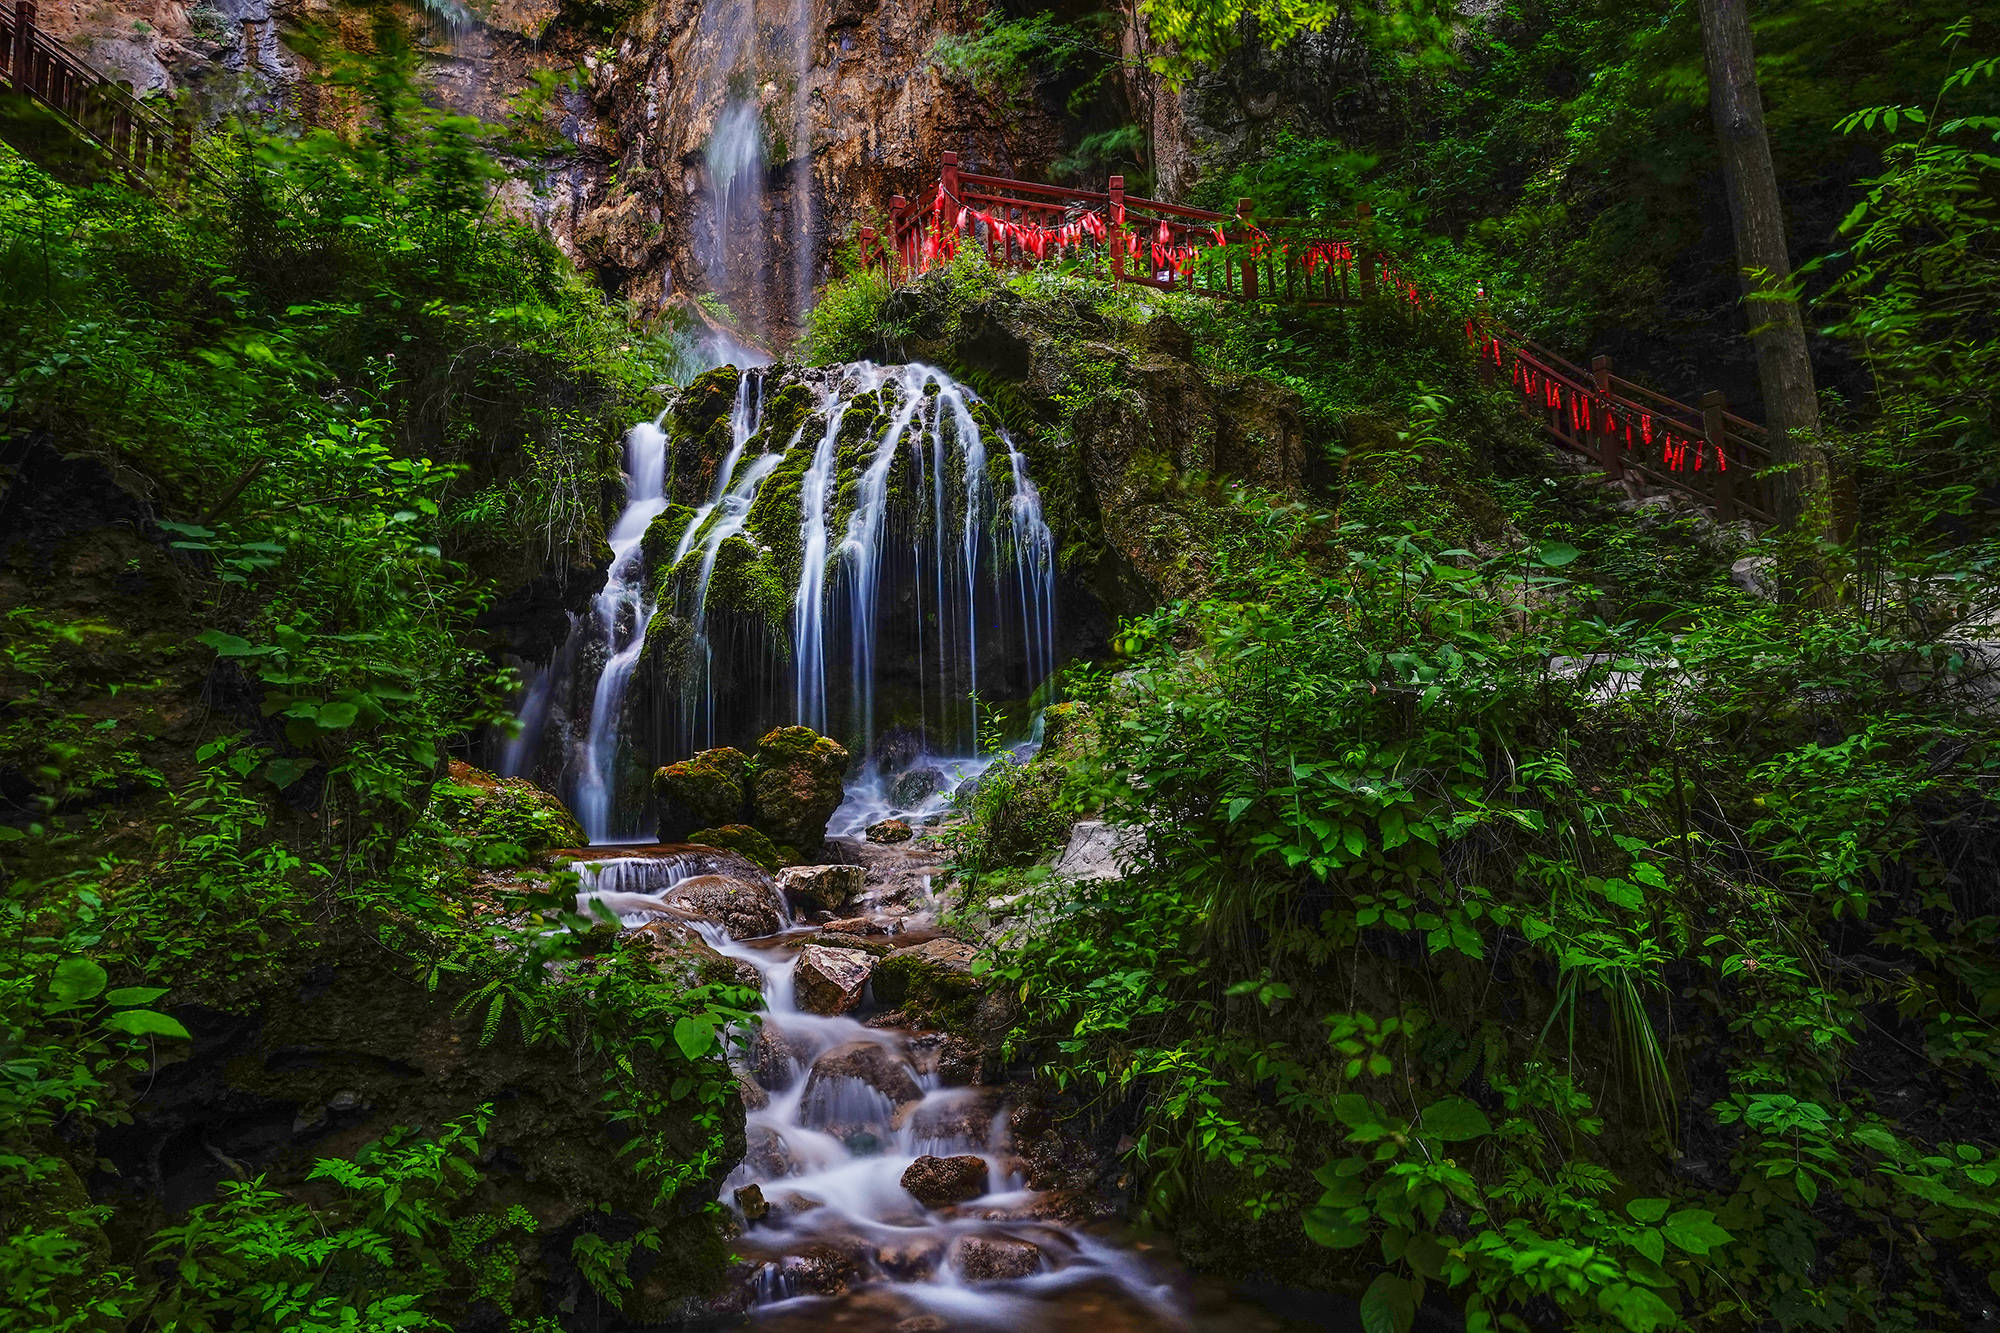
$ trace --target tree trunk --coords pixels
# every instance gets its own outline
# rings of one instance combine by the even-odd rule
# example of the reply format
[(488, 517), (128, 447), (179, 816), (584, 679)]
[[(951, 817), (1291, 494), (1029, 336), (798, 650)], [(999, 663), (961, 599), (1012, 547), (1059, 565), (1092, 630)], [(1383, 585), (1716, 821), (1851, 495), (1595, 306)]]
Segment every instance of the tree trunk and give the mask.
[(1782, 206), (1761, 106), (1746, 0), (1700, 0), (1700, 19), (1711, 110), (1720, 149), (1742, 287), (1744, 291), (1773, 452), (1779, 463), (1794, 464), (1769, 479), (1774, 510), (1781, 529), (1812, 541), (1827, 532), (1829, 475), (1821, 441), (1815, 382), (1798, 303), (1784, 292), (1791, 279)]

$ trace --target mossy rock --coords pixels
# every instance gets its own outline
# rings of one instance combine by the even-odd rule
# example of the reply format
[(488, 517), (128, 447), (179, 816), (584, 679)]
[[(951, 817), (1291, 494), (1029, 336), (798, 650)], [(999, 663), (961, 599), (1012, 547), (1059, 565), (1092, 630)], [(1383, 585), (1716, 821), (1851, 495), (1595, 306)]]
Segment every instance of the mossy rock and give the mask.
[(651, 521), (641, 539), (641, 550), (645, 568), (653, 578), (670, 569), (680, 540), (695, 516), (695, 510), (683, 504), (671, 504)]
[(752, 796), (755, 825), (777, 840), (811, 851), (823, 845), (827, 822), (844, 797), (843, 780), (851, 758), (844, 746), (803, 726), (775, 728), (757, 742)]
[(787, 865), (799, 864), (803, 859), (795, 848), (776, 845), (765, 833), (747, 824), (733, 823), (711, 828), (700, 829), (686, 836), (685, 841), (697, 844), (736, 852), (770, 874)]
[(885, 1008), (899, 1009), (913, 1024), (968, 1036), (978, 1027), (982, 988), (975, 977), (918, 955), (915, 950), (899, 950), (878, 961), (870, 979), (874, 997)]
[(453, 759), (446, 779), (433, 787), (433, 798), (443, 819), (480, 844), (516, 847), (530, 857), (552, 849), (584, 846), (588, 841), (577, 820), (560, 799), (524, 778), (503, 778)]
[(698, 376), (681, 391), (667, 417), (669, 476), (669, 496), (684, 502), (700, 502), (713, 491), (716, 469), (729, 447), (729, 420), (738, 391), (739, 371), (726, 365)]
[(654, 791), (661, 804), (659, 835), (662, 842), (686, 841), (694, 829), (739, 823), (747, 810), (749, 759), (741, 751), (727, 747), (701, 752), (687, 760), (657, 769), (653, 779)]
[(791, 450), (763, 483), (745, 519), (745, 531), (770, 552), (765, 558), (782, 589), (795, 589), (799, 581), (803, 555), (800, 535), (804, 517), (804, 480), (811, 467), (816, 445), (816, 438)]

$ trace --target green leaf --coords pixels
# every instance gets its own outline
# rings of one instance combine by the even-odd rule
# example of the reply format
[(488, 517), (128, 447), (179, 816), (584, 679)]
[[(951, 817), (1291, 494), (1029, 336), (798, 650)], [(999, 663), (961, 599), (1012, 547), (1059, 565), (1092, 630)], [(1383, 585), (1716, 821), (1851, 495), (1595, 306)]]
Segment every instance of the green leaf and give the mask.
[(1465, 1097), (1446, 1097), (1423, 1109), (1421, 1128), (1424, 1133), (1446, 1142), (1464, 1141), (1484, 1137), (1492, 1132), (1490, 1121), (1483, 1111)]
[(1662, 1198), (1638, 1198), (1627, 1203), (1626, 1208), (1629, 1215), (1638, 1222), (1649, 1224), (1657, 1223), (1666, 1215), (1670, 1207), (1669, 1201)]
[(156, 1036), (186, 1040), (191, 1035), (180, 1022), (167, 1015), (144, 1009), (126, 1009), (111, 1015), (103, 1023), (103, 1027), (137, 1036)]
[(1577, 547), (1565, 542), (1556, 541), (1544, 544), (1536, 556), (1539, 562), (1546, 567), (1557, 568), (1564, 567), (1575, 561), (1582, 554)]
[(276, 787), (281, 790), (289, 786), (314, 767), (315, 761), (303, 758), (277, 757), (266, 762), (261, 769), (262, 775)]
[(710, 1050), (714, 1043), (716, 1025), (713, 1019), (707, 1015), (686, 1015), (677, 1020), (673, 1028), (673, 1036), (677, 1046), (689, 1061), (697, 1060)]
[(358, 708), (354, 703), (338, 702), (321, 705), (318, 709), (315, 720), (320, 728), (330, 730), (343, 728), (353, 724), (358, 714)]
[(1365, 1228), (1347, 1221), (1342, 1211), (1329, 1208), (1314, 1207), (1306, 1210), (1302, 1216), (1302, 1222), (1307, 1235), (1313, 1242), (1326, 1248), (1339, 1249), (1353, 1248), (1363, 1243), (1367, 1235)]
[(167, 993), (167, 988), (141, 987), (127, 987), (113, 990), (104, 996), (105, 1002), (114, 1006), (134, 1006), (152, 1003)]
[(99, 995), (108, 984), (108, 975), (100, 965), (87, 959), (71, 958), (59, 963), (51, 977), (50, 988), (57, 999), (69, 1003), (79, 1003)]
[(1397, 1275), (1385, 1272), (1377, 1275), (1362, 1297), (1359, 1312), (1364, 1333), (1407, 1333), (1414, 1320), (1416, 1302), (1411, 1283)]
[(1634, 1233), (1632, 1240), (1633, 1248), (1655, 1264), (1663, 1263), (1665, 1256), (1665, 1243), (1662, 1234), (1656, 1229), (1647, 1228)]
[(1661, 1230), (1667, 1241), (1685, 1252), (1698, 1256), (1704, 1256), (1717, 1246), (1728, 1243), (1734, 1236), (1715, 1223), (1713, 1214), (1705, 1210), (1690, 1208), (1674, 1212), (1662, 1225)]
[(273, 647), (267, 646), (259, 647), (240, 637), (217, 630), (207, 630), (197, 636), (197, 641), (211, 648), (221, 657), (241, 657), (265, 655), (278, 651)]
[(1619, 1283), (1599, 1291), (1598, 1299), (1599, 1309), (1617, 1318), (1630, 1333), (1651, 1333), (1655, 1330), (1676, 1325), (1679, 1320), (1673, 1309), (1657, 1295), (1645, 1288)]

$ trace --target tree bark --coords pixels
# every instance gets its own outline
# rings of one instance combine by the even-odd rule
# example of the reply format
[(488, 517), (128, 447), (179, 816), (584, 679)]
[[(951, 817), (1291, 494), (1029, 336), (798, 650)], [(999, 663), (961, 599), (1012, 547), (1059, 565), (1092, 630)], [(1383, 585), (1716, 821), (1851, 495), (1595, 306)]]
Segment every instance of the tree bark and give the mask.
[(1829, 506), (1827, 464), (1822, 446), (1815, 382), (1799, 306), (1785, 291), (1791, 278), (1782, 205), (1762, 111), (1746, 0), (1700, 0), (1700, 19), (1711, 112), (1717, 136), (1733, 226), (1738, 265), (1767, 416), (1770, 443), (1777, 462), (1791, 465), (1769, 479), (1771, 500), (1780, 528), (1810, 540), (1826, 533)]

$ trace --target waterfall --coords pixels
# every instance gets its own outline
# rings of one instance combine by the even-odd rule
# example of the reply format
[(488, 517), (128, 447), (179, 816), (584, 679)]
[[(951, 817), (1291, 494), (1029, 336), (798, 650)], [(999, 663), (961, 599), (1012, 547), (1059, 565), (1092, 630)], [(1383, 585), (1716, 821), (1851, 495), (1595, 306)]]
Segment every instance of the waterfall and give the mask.
[(713, 289), (730, 292), (765, 277), (766, 163), (760, 108), (754, 101), (735, 99), (726, 103), (711, 133), (705, 154), (709, 183), (707, 233), (699, 257)]
[[(720, 743), (746, 747), (771, 726), (799, 722), (845, 742), (858, 760), (849, 804), (836, 819), (836, 834), (891, 811), (930, 810), (954, 782), (979, 771), (980, 727), (996, 702), (1020, 735), (1033, 723), (1027, 708), (1056, 668), (1055, 547), (1027, 461), (971, 390), (933, 366), (859, 363), (822, 370), (739, 370), (730, 400), (711, 375), (687, 391), (711, 416), (675, 424), (676, 440), (713, 439), (717, 468), (680, 456), (681, 476), (667, 473), (667, 414), (629, 433), (627, 503), (612, 530), (606, 582), (558, 660), (532, 678), (522, 702), (523, 736), (509, 747), (506, 770), (555, 776), (593, 842), (644, 837), (650, 771)], [(561, 752), (528, 737), (562, 732), (543, 718), (582, 718), (582, 736)], [(650, 525), (685, 520), (666, 558), (667, 537), (645, 540)]]
[(641, 543), (649, 523), (665, 509), (666, 436), (659, 420), (634, 426), (627, 436), (627, 502), (609, 535), (612, 557), (604, 587), (593, 603), (597, 631), (607, 653), (594, 689), (583, 753), (583, 763), (574, 797), (577, 816), (592, 842), (608, 840), (634, 830), (614, 825), (613, 771), (626, 692), (654, 613), (654, 603), (646, 587)]

